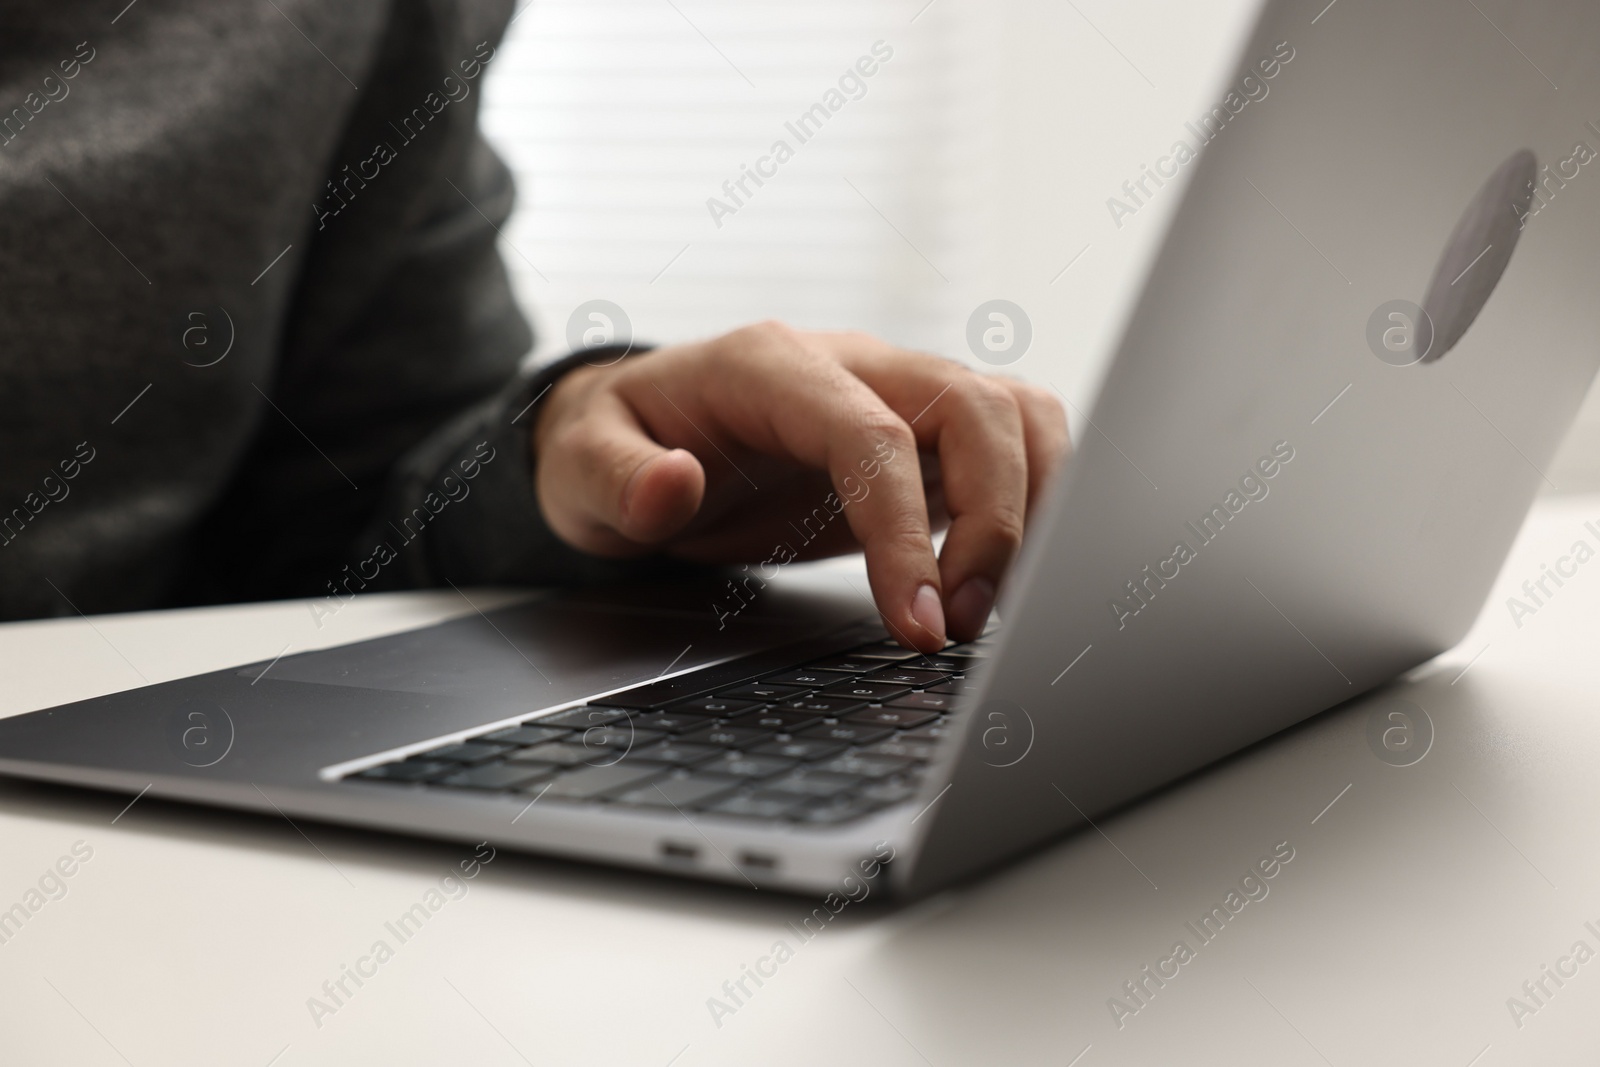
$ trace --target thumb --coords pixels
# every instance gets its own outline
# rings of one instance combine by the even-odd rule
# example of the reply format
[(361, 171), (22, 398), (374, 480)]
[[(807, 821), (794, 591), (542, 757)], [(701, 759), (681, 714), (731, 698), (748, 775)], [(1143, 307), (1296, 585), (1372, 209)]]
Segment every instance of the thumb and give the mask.
[(621, 490), (614, 529), (634, 542), (651, 544), (664, 540), (680, 531), (698, 513), (705, 491), (705, 472), (697, 458), (690, 452), (681, 448), (666, 450), (645, 438), (652, 452), (635, 465)]
[(678, 532), (698, 513), (705, 491), (705, 472), (696, 457), (685, 449), (666, 449), (650, 438), (627, 412), (614, 410), (584, 418), (547, 444), (547, 453), (540, 457), (539, 493), (544, 511), (556, 532), (582, 550), (602, 554), (627, 554), (636, 547), (657, 544)]

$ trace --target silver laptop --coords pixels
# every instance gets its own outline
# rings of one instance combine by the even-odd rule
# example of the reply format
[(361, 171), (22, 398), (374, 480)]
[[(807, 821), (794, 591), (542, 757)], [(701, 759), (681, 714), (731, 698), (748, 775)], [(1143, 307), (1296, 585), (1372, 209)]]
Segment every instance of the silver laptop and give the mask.
[(750, 885), (826, 893), (868, 876), (913, 895), (986, 871), (1164, 784), (1379, 685), (1452, 646), (1473, 620), (1597, 366), (1600, 313), (1600, 7), (1580, 0), (1284, 0), (1265, 3), (1231, 78), (1122, 201), (1183, 196), (1074, 455), (1011, 576), (991, 633), (925, 657), (895, 647), (859, 598), (835, 600), (749, 585), (730, 614), (727, 583), (551, 593), (482, 617), (89, 700), (0, 721), (0, 770), (11, 775), (522, 849)]

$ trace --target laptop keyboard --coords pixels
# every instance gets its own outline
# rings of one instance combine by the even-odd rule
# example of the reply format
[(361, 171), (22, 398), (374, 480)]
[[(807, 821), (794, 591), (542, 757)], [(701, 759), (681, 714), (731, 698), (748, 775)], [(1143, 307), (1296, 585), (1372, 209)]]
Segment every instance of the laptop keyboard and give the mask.
[(955, 705), (973, 688), (972, 675), (983, 666), (987, 637), (928, 656), (882, 640), (707, 691), (707, 683), (732, 676), (714, 667), (643, 685), (595, 701), (353, 773), (346, 780), (416, 788), (515, 794), (546, 802), (713, 814), (816, 825), (840, 824), (912, 798), (939, 743), (947, 735)]

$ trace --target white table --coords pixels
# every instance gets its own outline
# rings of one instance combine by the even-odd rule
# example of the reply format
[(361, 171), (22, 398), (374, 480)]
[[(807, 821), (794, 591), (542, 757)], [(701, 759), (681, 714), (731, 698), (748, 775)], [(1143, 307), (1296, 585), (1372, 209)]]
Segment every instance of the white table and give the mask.
[[(1366, 703), (1325, 715), (977, 884), (898, 911), (871, 899), (848, 907), (809, 942), (794, 933), (810, 906), (789, 898), (501, 853), (403, 945), (385, 929), (471, 849), (144, 800), (19, 784), (0, 784), (0, 909), (10, 908), (64, 856), (93, 849), (53, 898), (0, 946), (0, 1063), (84, 1065), (538, 1064), (729, 1065), (1203, 1064), (1412, 1065), (1594, 1064), (1600, 1056), (1600, 957), (1578, 964), (1568, 951), (1579, 939), (1600, 953), (1600, 677), (1600, 560), (1591, 561), (1517, 628), (1504, 600), (1581, 538), (1600, 548), (1600, 495), (1541, 500), (1477, 627), (1457, 650), (1404, 683), (1404, 696), (1427, 709), (1437, 734), (1425, 758), (1406, 768), (1383, 763), (1368, 745)], [(0, 715), (401, 629), (472, 610), (456, 594), (363, 597), (319, 629), (303, 602), (0, 625)], [(1287, 840), (1295, 857), (1206, 945), (1189, 930), (1256, 861)], [(1195, 954), (1119, 1029), (1106, 1002), (1182, 938)], [(715, 1021), (707, 1003), (783, 939), (794, 951), (732, 1014)], [(381, 938), (398, 947), (316, 1021), (307, 1002)], [(1541, 966), (1577, 970), (1558, 987)], [(515, 594), (472, 593), (481, 608)], [(1539, 1006), (1521, 986), (1544, 979)], [(1536, 1009), (1513, 1019), (1510, 996)]]

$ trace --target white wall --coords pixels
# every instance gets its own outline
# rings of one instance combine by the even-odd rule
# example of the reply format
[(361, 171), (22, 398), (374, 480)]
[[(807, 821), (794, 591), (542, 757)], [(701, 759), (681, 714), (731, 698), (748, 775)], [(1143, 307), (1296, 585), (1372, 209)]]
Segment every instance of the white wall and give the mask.
[[(1179, 197), (1172, 186), (1119, 229), (1110, 220), (1105, 200), (1181, 135), (1183, 122), (1215, 102), (1256, 6), (1255, 0), (535, 0), (518, 17), (486, 83), (484, 127), (520, 176), (521, 205), (508, 228), (505, 255), (541, 335), (540, 357), (565, 351), (567, 317), (581, 302), (603, 297), (625, 308), (639, 337), (666, 343), (703, 336), (772, 316), (803, 326), (866, 328), (898, 342), (972, 362), (965, 338), (966, 319), (979, 303), (998, 296), (1020, 304), (1034, 323), (1033, 347), (1007, 371), (1057, 386), (1077, 408), (1087, 406), (1141, 271)], [(881, 40), (894, 54), (814, 138), (802, 145), (783, 127), (835, 86), (839, 75)], [(796, 156), (718, 227), (705, 203), (782, 137)], [(1563, 488), (1600, 485), (1600, 403), (1591, 401), (1552, 476)]]

